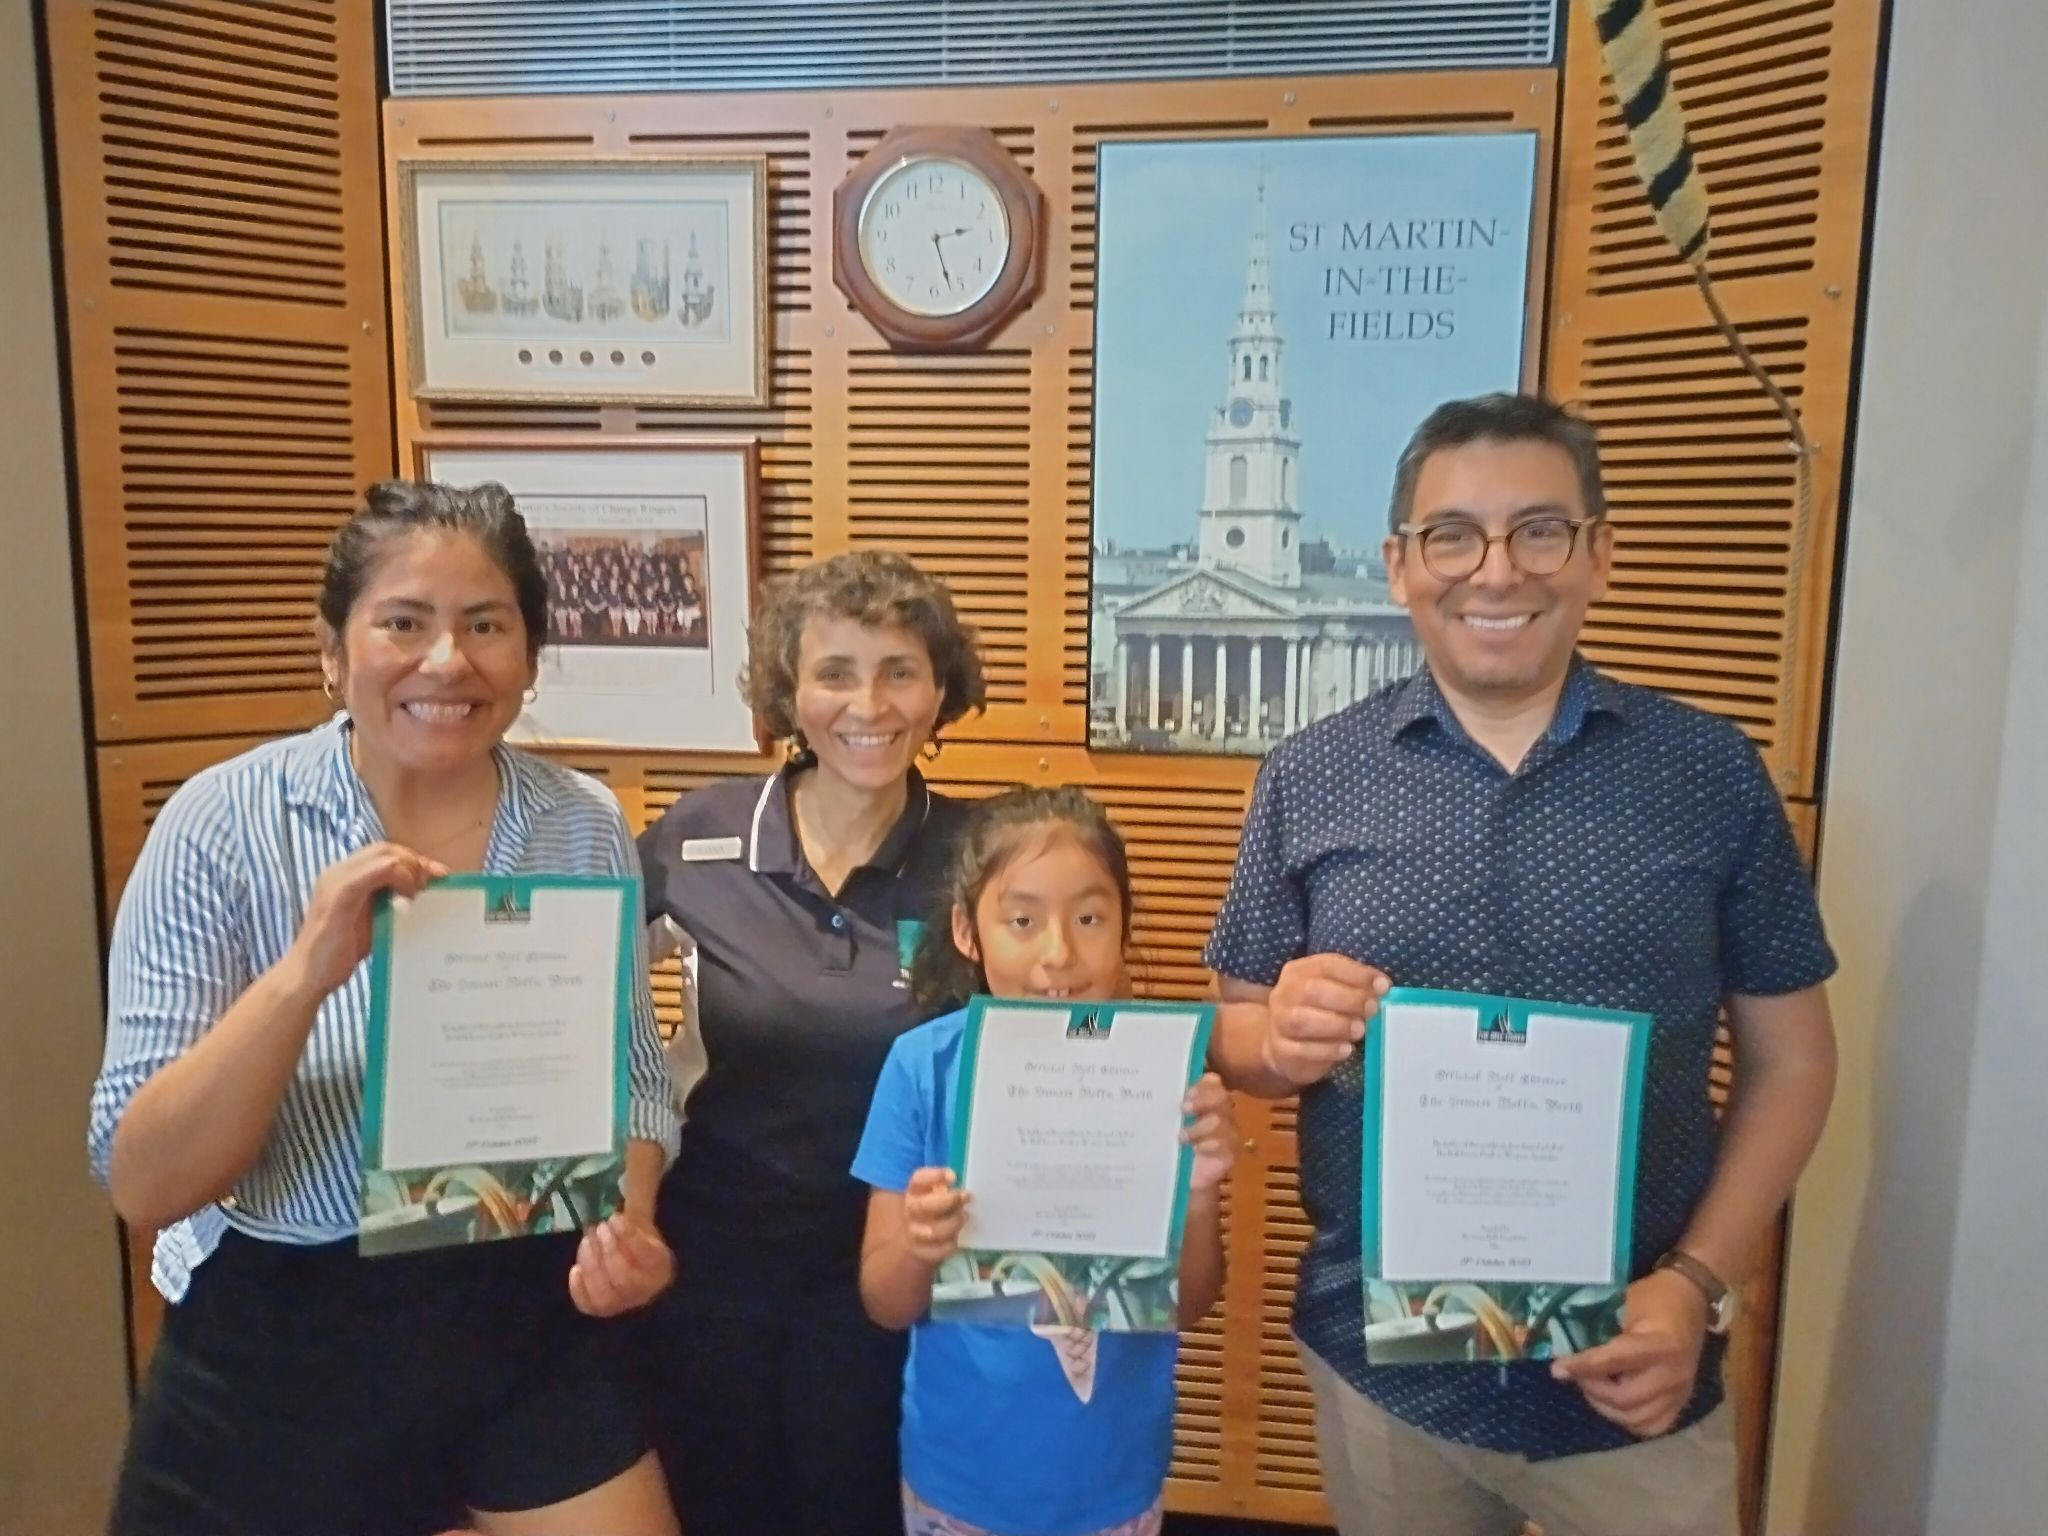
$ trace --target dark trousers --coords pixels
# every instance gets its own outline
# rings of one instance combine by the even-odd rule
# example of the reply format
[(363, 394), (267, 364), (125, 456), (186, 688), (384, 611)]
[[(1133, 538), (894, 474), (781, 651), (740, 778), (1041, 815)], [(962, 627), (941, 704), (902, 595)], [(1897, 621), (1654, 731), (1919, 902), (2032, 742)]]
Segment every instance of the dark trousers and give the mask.
[(851, 1276), (806, 1294), (753, 1298), (672, 1291), (654, 1305), (644, 1323), (648, 1434), (658, 1452), (686, 1536), (901, 1536), (898, 1441), (906, 1336), (877, 1328), (866, 1318)]

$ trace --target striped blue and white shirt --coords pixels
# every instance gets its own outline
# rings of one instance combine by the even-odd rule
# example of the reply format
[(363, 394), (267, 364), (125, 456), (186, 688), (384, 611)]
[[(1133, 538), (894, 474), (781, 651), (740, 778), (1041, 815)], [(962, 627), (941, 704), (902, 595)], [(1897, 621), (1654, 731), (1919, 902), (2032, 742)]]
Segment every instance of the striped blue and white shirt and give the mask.
[[(197, 774), (174, 794), (153, 825), (121, 900), (110, 948), (106, 1052), (91, 1102), (89, 1149), (94, 1176), (106, 1184), (116, 1123), (140, 1085), (203, 1036), (252, 982), (282, 958), (301, 927), (317, 879), (328, 867), (385, 836), (373, 804), (350, 759), (346, 717), (264, 746)], [(258, 1160), (228, 1198), (168, 1227), (156, 1240), (152, 1277), (162, 1294), (175, 1303), (229, 1226), (263, 1239), (307, 1245), (353, 1237), (359, 1225), (361, 1137), (369, 968), (366, 962), (322, 1006)], [(502, 787), (483, 865), (485, 873), (639, 877), (638, 856), (616, 799), (593, 779), (550, 761), (502, 746), (495, 749)], [(629, 1134), (675, 1151), (679, 1129), (646, 978), (645, 930), (636, 926), (639, 961), (630, 1049)]]

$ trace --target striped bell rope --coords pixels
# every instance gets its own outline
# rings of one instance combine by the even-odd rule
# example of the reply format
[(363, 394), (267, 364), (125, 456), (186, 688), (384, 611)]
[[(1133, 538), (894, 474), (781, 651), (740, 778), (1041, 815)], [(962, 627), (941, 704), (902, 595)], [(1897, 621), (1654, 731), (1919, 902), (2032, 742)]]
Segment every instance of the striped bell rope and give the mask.
[[(1798, 612), (1802, 594), (1806, 536), (1811, 522), (1813, 449), (1799, 412), (1753, 353), (1720, 302), (1707, 266), (1711, 237), (1710, 204), (1689, 137), (1684, 112), (1673, 87), (1671, 61), (1662, 32), (1656, 0), (1588, 0), (1638, 173), (1657, 222), (1680, 257), (1690, 265), (1709, 312), (1740, 362), (1763, 389), (1788, 426), (1797, 467), (1797, 504), (1788, 561), (1786, 605), (1786, 664), (1776, 700), (1775, 741), (1782, 748), (1788, 746), (1799, 637)], [(1790, 753), (1780, 752), (1780, 787), (1790, 787)]]

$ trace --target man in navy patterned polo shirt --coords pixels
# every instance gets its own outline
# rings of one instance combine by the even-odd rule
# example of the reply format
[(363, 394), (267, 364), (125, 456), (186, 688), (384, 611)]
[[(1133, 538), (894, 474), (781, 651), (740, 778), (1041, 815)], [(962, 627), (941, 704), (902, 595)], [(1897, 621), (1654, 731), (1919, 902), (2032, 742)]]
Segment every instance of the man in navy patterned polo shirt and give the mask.
[[(1783, 810), (1755, 750), (1732, 724), (1596, 672), (1575, 654), (1588, 606), (1604, 594), (1614, 547), (1591, 428), (1546, 401), (1498, 395), (1441, 406), (1418, 430), (1398, 465), (1386, 558), (1393, 595), (1409, 609), (1428, 666), (1412, 678), (1301, 731), (1270, 754), (1256, 787), (1233, 880), (1207, 953), (1224, 1001), (1215, 1054), (1233, 1087), (1273, 1099), (1300, 1092), (1301, 1195), (1316, 1232), (1302, 1263), (1294, 1324), (1315, 1396), (1325, 1484), (1345, 1536), (1513, 1536), (1527, 1515), (1550, 1536), (1730, 1536), (1736, 1527), (1736, 1458), (1719, 1373), (1734, 1292), (1817, 1141), (1833, 1088), (1834, 1036), (1821, 984), (1835, 967)], [(1553, 1364), (1367, 1366), (1361, 1277), (1362, 1037), (1388, 984), (1483, 992), (1646, 1012), (1652, 1019), (1624, 1330), (1608, 1343)], [(1708, 1095), (1713, 1037), (1725, 1004), (1739, 1065), (1725, 1121), (1716, 1129)]]

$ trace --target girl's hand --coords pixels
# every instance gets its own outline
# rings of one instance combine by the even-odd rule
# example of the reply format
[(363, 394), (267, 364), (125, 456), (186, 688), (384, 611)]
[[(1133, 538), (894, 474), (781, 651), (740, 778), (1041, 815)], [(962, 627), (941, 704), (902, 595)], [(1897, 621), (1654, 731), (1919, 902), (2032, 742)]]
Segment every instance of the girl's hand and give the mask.
[(936, 1268), (957, 1251), (966, 1213), (967, 1194), (954, 1185), (954, 1175), (949, 1168), (927, 1167), (914, 1171), (904, 1193), (904, 1238), (910, 1254), (919, 1261)]
[(1232, 1097), (1216, 1073), (1205, 1073), (1185, 1096), (1182, 1109), (1189, 1122), (1182, 1131), (1182, 1140), (1195, 1150), (1190, 1182), (1190, 1190), (1197, 1192), (1218, 1188), (1231, 1171), (1238, 1147)]
[(656, 1228), (620, 1210), (583, 1235), (567, 1282), (572, 1300), (579, 1311), (594, 1317), (611, 1317), (644, 1306), (674, 1281), (675, 1257)]
[(297, 968), (299, 982), (312, 997), (323, 999), (344, 984), (370, 951), (372, 901), (377, 892), (388, 889), (405, 898), (415, 895), (430, 881), (448, 874), (447, 867), (392, 842), (377, 842), (328, 867), (316, 881), (304, 919), (287, 955)]

